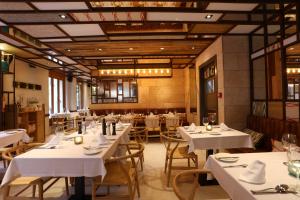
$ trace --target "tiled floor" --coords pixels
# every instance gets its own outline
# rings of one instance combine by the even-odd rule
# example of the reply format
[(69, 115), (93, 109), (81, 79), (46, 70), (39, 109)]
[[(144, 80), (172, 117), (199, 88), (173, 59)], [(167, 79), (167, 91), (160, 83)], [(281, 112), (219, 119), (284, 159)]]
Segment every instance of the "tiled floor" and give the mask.
[[(166, 187), (166, 176), (163, 171), (164, 166), (164, 162), (165, 150), (164, 145), (157, 143), (149, 143), (145, 145), (145, 150), (144, 154), (145, 156), (144, 171), (140, 173), (140, 181), (141, 195), (140, 199), (143, 200), (161, 199), (168, 200), (176, 200), (177, 198), (174, 193), (172, 187)], [(207, 187), (202, 187), (197, 191), (195, 199), (224, 199), (228, 198), (226, 194), (220, 186), (205, 186)], [(64, 181), (65, 180), (61, 179), (44, 194), (45, 200), (64, 200), (68, 199), (68, 198), (65, 192)], [(198, 156), (199, 154), (200, 166), (203, 166), (205, 155), (205, 151), (201, 151), (197, 152)], [(126, 191), (126, 188), (117, 187), (111, 190), (111, 192), (114, 192), (122, 190)], [(87, 181), (87, 185), (86, 192), (89, 193), (90, 191), (89, 185), (89, 181)], [(30, 189), (26, 194), (30, 195)], [(0, 199), (2, 199), (1, 195)], [(15, 190), (12, 191), (15, 192)]]

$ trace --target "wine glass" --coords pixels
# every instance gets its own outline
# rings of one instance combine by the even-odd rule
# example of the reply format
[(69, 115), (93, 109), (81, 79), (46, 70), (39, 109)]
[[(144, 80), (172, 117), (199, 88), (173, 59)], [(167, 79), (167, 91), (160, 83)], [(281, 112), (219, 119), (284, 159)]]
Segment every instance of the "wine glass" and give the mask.
[(209, 118), (212, 125), (214, 125), (216, 121), (216, 113), (212, 113), (214, 114), (211, 114)]
[(283, 148), (287, 151), (288, 151), (290, 147), (295, 146), (296, 146), (297, 142), (297, 138), (296, 135), (288, 133), (287, 133), (282, 136), (282, 140)]
[(206, 127), (209, 123), (209, 118), (207, 117), (203, 117), (203, 125)]

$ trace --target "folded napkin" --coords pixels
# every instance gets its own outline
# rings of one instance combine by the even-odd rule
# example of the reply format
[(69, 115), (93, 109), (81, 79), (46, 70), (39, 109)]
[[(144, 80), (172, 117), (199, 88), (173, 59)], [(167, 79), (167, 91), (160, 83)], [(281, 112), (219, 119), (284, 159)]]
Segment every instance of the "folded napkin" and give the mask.
[(224, 131), (230, 131), (231, 130), (228, 126), (223, 123), (221, 123), (220, 126), (221, 130)]
[(187, 130), (188, 131), (196, 131), (196, 125), (193, 123), (192, 123)]
[(107, 144), (108, 142), (108, 141), (104, 135), (102, 134), (100, 134), (99, 140), (99, 144)]
[(265, 163), (261, 161), (257, 160), (255, 160), (255, 161), (248, 165), (248, 166), (244, 172), (240, 175), (239, 180), (249, 183), (258, 184), (263, 184), (266, 182), (265, 173)]

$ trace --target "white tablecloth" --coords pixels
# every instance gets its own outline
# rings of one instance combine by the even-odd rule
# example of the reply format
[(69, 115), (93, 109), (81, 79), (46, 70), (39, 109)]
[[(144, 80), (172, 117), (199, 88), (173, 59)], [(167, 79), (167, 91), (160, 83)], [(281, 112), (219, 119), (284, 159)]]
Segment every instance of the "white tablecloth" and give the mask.
[[(201, 133), (193, 133), (189, 132), (183, 127), (179, 127), (178, 130), (182, 137), (189, 142), (189, 152), (193, 152), (196, 149), (215, 149), (236, 148), (252, 148), (253, 144), (250, 135), (247, 134), (233, 129), (229, 131), (223, 131), (219, 128), (215, 128), (211, 131), (210, 132), (206, 131), (204, 126), (199, 127), (199, 125), (196, 129), (196, 132), (201, 130)], [(219, 135), (211, 135), (215, 133), (221, 134)]]
[(117, 136), (105, 136), (109, 139), (113, 139), (109, 145), (101, 153), (93, 155), (85, 155), (83, 146), (89, 146), (95, 137), (89, 130), (87, 134), (83, 135), (83, 144), (77, 145), (74, 144), (73, 140), (63, 141), (59, 148), (51, 149), (34, 149), (18, 156), (13, 159), (8, 168), (2, 182), (2, 186), (10, 181), (19, 176), (35, 176), (46, 177), (50, 176), (55, 177), (78, 177), (83, 176), (88, 177), (92, 177), (100, 175), (105, 176), (106, 172), (104, 164), (105, 159), (108, 158), (114, 154), (119, 143), (128, 143), (128, 134), (130, 131), (131, 125), (126, 125), (123, 131), (117, 131)]
[(10, 130), (2, 131), (0, 133), (0, 148), (5, 147), (9, 145), (18, 143), (19, 141), (30, 142), (30, 137), (26, 134), (26, 130), (24, 129), (18, 129), (14, 130)]
[[(232, 154), (232, 156), (240, 156), (239, 161), (235, 163), (227, 163), (221, 162), (216, 160), (213, 155), (209, 157), (204, 167), (205, 168), (210, 170), (218, 181), (224, 190), (228, 193), (232, 200), (252, 200), (256, 199), (263, 200), (299, 200), (300, 196), (297, 196), (293, 194), (275, 194), (253, 195), (249, 190), (258, 190), (271, 187), (274, 187), (279, 184), (284, 184), (293, 185), (300, 184), (300, 181), (294, 177), (289, 175), (287, 167), (282, 162), (287, 161), (287, 157), (286, 152), (269, 152), (267, 153), (254, 153), (236, 154)], [(252, 184), (240, 181), (238, 178), (242, 172), (246, 171), (246, 168), (222, 168), (222, 166), (230, 165), (243, 164), (249, 164), (256, 160), (260, 160), (266, 164), (266, 183), (259, 185)]]

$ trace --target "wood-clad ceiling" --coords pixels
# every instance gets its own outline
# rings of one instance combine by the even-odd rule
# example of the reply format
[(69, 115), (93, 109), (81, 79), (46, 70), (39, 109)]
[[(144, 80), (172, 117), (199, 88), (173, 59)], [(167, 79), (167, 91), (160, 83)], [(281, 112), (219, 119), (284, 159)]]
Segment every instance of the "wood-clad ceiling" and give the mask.
[[(262, 16), (264, 12), (271, 16), (278, 14), (278, 0), (242, 0), (238, 1), (230, 0), (205, 0), (201, 1), (193, 0), (165, 0), (161, 1), (155, 0), (148, 0), (142, 1), (130, 0), (110, 1), (66, 0), (62, 1), (34, 0), (23, 1), (17, 0), (0, 1), (0, 41), (6, 42), (18, 48), (23, 48), (30, 56), (31, 61), (41, 65), (48, 62), (53, 62), (57, 63), (46, 67), (51, 68), (51, 66), (67, 71), (76, 71), (81, 78), (88, 79), (90, 75), (90, 71), (109, 60), (112, 67), (115, 65), (133, 63), (143, 58), (151, 62), (151, 59), (169, 59), (173, 68), (182, 68), (193, 65), (195, 57), (213, 42), (219, 35), (246, 35), (252, 33), (258, 34), (262, 24)], [(295, 32), (295, 24), (292, 20), (288, 32)], [(279, 21), (273, 20), (269, 25), (279, 26)], [(289, 7), (294, 4), (294, 0), (285, 0)], [(262, 3), (267, 3), (268, 10), (262, 11)]]

